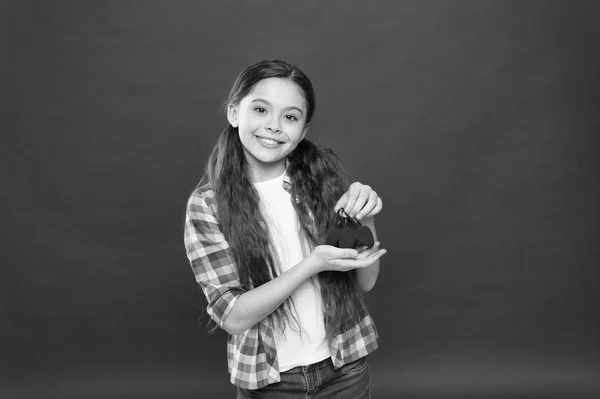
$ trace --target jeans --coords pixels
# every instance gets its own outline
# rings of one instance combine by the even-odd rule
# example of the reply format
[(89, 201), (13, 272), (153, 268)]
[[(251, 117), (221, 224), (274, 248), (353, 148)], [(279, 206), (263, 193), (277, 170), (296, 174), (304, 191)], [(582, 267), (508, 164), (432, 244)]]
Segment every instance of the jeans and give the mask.
[(370, 399), (370, 378), (369, 367), (365, 356), (357, 361), (347, 364), (335, 371), (330, 358), (314, 364), (296, 367), (280, 374), (281, 382), (271, 384), (257, 390), (250, 390), (237, 387), (237, 399), (254, 398), (276, 398), (280, 399), (291, 398), (314, 399), (323, 398)]

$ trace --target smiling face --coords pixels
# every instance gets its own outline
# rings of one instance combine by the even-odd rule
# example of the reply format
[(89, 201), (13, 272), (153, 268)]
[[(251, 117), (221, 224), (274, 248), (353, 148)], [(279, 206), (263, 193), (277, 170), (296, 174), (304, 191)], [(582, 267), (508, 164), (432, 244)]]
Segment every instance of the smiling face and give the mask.
[(306, 123), (307, 107), (303, 92), (298, 85), (288, 79), (276, 78), (268, 78), (257, 83), (251, 92), (247, 95), (237, 104), (229, 104), (227, 116), (231, 125), (238, 128), (239, 136), (252, 172), (254, 182), (267, 180), (279, 176), (285, 169), (285, 159), (296, 147), (299, 142), (305, 137), (308, 126)]

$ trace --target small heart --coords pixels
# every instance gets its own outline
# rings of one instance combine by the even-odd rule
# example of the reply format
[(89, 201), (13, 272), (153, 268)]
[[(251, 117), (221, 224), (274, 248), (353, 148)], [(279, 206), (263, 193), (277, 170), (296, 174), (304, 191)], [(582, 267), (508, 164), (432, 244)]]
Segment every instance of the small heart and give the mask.
[(368, 226), (367, 226), (362, 225), (364, 226), (362, 226), (356, 230), (356, 241), (362, 245), (364, 245), (368, 247), (369, 248), (373, 246), (375, 242), (374, 241), (374, 237), (371, 230), (370, 230)]
[(356, 244), (356, 235), (354, 230), (347, 230), (341, 235), (339, 239), (338, 246), (340, 248), (355, 248)]
[(327, 236), (326, 241), (326, 245), (329, 245), (337, 247), (338, 245), (339, 239), (344, 230), (340, 228), (335, 228), (331, 230), (330, 230)]

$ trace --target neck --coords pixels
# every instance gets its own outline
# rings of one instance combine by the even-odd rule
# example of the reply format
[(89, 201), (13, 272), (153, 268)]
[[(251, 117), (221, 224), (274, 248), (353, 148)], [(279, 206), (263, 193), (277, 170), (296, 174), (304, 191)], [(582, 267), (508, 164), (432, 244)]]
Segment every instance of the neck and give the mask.
[(250, 172), (251, 179), (254, 183), (258, 183), (276, 178), (280, 176), (285, 172), (286, 166), (286, 161), (285, 159), (272, 163), (263, 163), (255, 159), (249, 160)]

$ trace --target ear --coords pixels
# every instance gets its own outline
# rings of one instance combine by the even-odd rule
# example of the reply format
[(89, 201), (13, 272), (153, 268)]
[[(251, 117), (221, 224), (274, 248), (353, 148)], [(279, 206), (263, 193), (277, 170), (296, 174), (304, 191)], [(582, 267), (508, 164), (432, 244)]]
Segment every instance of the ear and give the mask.
[(228, 108), (227, 109), (227, 116), (228, 120), (232, 127), (237, 128), (239, 124), (238, 121), (238, 110), (236, 105), (234, 104), (229, 104)]

